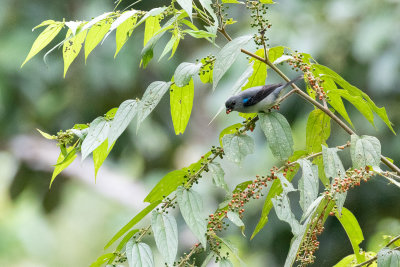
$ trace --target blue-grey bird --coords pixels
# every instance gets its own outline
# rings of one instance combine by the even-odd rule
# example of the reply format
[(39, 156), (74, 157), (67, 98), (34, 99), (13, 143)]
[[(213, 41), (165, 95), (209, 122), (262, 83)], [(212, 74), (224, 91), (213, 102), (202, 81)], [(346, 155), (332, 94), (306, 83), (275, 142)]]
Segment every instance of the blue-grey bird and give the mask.
[(304, 77), (300, 76), (284, 84), (281, 83), (254, 87), (247, 89), (236, 95), (229, 98), (225, 103), (226, 109), (226, 113), (228, 114), (232, 111), (236, 111), (244, 113), (270, 112), (269, 111), (272, 107), (276, 105), (277, 101), (281, 96), (283, 92), (283, 89)]

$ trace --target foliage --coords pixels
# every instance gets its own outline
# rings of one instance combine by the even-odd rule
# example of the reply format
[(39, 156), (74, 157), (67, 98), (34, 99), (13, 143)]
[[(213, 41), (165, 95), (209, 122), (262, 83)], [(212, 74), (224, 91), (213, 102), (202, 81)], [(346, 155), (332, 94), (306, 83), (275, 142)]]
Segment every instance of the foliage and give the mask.
[[(223, 1), (200, 0), (198, 4), (189, 0), (176, 0), (166, 7), (156, 7), (149, 11), (134, 10), (107, 12), (89, 21), (73, 22), (46, 20), (35, 28), (47, 26), (36, 40), (21, 67), (49, 44), (63, 28), (68, 28), (64, 40), (49, 52), (62, 45), (64, 64), (64, 76), (84, 45), (86, 59), (95, 47), (106, 40), (112, 32), (116, 31), (116, 56), (138, 26), (144, 23), (145, 27), (141, 66), (145, 69), (154, 56), (154, 48), (165, 34), (172, 35), (158, 60), (171, 51), (170, 59), (178, 50), (179, 43), (187, 36), (206, 40), (216, 47), (217, 32), (228, 41), (215, 56), (207, 56), (194, 63), (184, 62), (179, 65), (170, 81), (155, 81), (148, 86), (141, 100), (126, 100), (118, 107), (95, 119), (88, 125), (77, 124), (65, 132), (61, 131), (55, 136), (39, 131), (44, 137), (57, 141), (61, 151), (54, 170), (50, 185), (59, 173), (77, 158), (77, 152), (81, 152), (83, 160), (93, 152), (95, 175), (109, 154), (114, 144), (137, 115), (137, 129), (156, 107), (164, 95), (169, 91), (171, 116), (176, 135), (183, 134), (189, 122), (193, 106), (195, 85), (193, 77), (197, 75), (203, 83), (212, 83), (212, 90), (216, 89), (222, 77), (242, 54), (250, 56), (249, 65), (233, 86), (232, 94), (265, 83), (268, 69), (275, 72), (285, 80), (289, 80), (277, 65), (287, 64), (303, 74), (307, 90), (307, 94), (294, 85), (291, 91), (276, 102), (277, 106), (294, 93), (313, 105), (315, 109), (308, 116), (306, 132), (305, 151), (295, 151), (290, 124), (282, 113), (246, 114), (244, 123), (237, 123), (221, 131), (219, 139), (221, 147), (214, 147), (197, 161), (188, 167), (172, 171), (164, 176), (143, 201), (150, 203), (115, 235), (105, 247), (107, 249), (122, 236), (121, 241), (112, 253), (107, 253), (99, 257), (91, 266), (100, 266), (105, 263), (114, 264), (127, 261), (130, 266), (155, 266), (152, 250), (142, 239), (146, 234), (153, 232), (156, 244), (167, 266), (186, 266), (191, 264), (196, 253), (206, 251), (208, 256), (205, 264), (214, 257), (221, 266), (232, 266), (227, 250), (231, 251), (234, 257), (238, 257), (237, 249), (228, 241), (220, 236), (227, 227), (224, 220), (229, 220), (244, 231), (244, 207), (250, 200), (258, 200), (267, 193), (259, 223), (253, 231), (252, 238), (266, 225), (270, 210), (274, 209), (278, 218), (290, 225), (293, 235), (285, 266), (291, 266), (296, 263), (303, 266), (314, 262), (314, 254), (319, 246), (318, 236), (323, 232), (325, 222), (329, 215), (337, 217), (347, 234), (354, 251), (354, 256), (344, 258), (337, 266), (350, 263), (359, 264), (370, 259), (371, 252), (363, 252), (360, 245), (364, 238), (356, 217), (344, 206), (348, 191), (378, 174), (398, 186), (400, 169), (382, 155), (380, 142), (376, 137), (356, 134), (351, 120), (347, 113), (343, 98), (352, 105), (374, 126), (374, 114), (381, 118), (390, 130), (395, 133), (384, 108), (378, 108), (368, 95), (342, 78), (339, 74), (325, 66), (318, 64), (310, 55), (293, 51), (289, 48), (281, 46), (269, 48), (267, 33), (271, 25), (268, 20), (268, 7), (273, 1)], [(216, 160), (226, 158), (238, 164), (242, 164), (243, 159), (254, 151), (255, 141), (247, 133), (258, 125), (262, 128), (273, 156), (280, 162), (280, 166), (272, 168), (269, 173), (239, 185), (230, 194), (224, 178), (225, 172)], [(202, 213), (203, 209), (202, 198), (191, 186), (201, 181), (203, 173), (210, 171), (215, 185), (224, 189), (227, 194), (224, 202), (205, 220)], [(229, 3), (250, 10), (251, 25), (256, 33), (231, 38), (226, 29), (234, 22), (225, 11)], [(187, 254), (176, 261), (178, 246), (178, 232), (175, 218), (167, 212), (177, 204), (186, 223), (198, 240)], [(398, 247), (390, 250), (389, 244), (373, 258), (381, 266), (396, 266), (399, 261)], [(327, 141), (331, 134), (331, 121), (336, 123), (350, 135), (347, 144), (328, 147)], [(299, 200), (302, 211), (300, 218), (296, 218), (290, 205), (295, 191), (301, 192)], [(338, 152), (346, 149), (350, 150), (352, 166), (346, 170)], [(151, 212), (151, 225), (140, 229), (132, 228)], [(243, 49), (251, 40), (259, 47), (254, 53)], [(302, 174), (296, 189), (292, 180), (301, 167)], [(382, 171), (381, 161), (389, 167), (391, 171)], [(320, 180), (325, 188), (320, 192)]]

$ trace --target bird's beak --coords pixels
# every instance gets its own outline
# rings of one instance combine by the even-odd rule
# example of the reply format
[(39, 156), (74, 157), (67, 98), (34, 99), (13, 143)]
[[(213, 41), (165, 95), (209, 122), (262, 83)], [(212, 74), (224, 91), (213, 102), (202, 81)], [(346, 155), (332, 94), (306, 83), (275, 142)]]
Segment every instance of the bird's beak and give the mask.
[(228, 108), (227, 108), (226, 110), (226, 114), (228, 114), (233, 110)]

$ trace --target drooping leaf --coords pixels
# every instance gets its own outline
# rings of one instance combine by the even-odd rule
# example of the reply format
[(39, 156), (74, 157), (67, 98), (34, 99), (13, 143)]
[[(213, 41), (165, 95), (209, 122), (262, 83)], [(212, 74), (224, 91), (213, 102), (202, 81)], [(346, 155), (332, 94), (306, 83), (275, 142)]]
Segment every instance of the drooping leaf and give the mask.
[(290, 126), (285, 117), (279, 113), (275, 112), (271, 112), (266, 114), (259, 114), (260, 121), (260, 125), (267, 139), (267, 141), (272, 153), (277, 159), (282, 160), (286, 160), (294, 153), (293, 146), (294, 144)]
[(326, 141), (330, 135), (330, 120), (332, 119), (319, 109), (314, 109), (310, 114), (308, 118), (306, 130), (306, 144), (307, 152), (312, 153), (318, 152), (322, 151), (322, 145), (326, 145)]
[(85, 51), (85, 63), (89, 55), (96, 46), (100, 43), (104, 36), (109, 30), (111, 25), (107, 20), (102, 20), (91, 27), (86, 37), (84, 49)]
[(143, 218), (148, 214), (157, 206), (162, 202), (160, 201), (156, 201), (154, 202), (153, 202), (141, 211), (124, 226), (119, 230), (105, 246), (104, 249), (105, 249), (109, 248), (112, 244), (127, 232), (134, 226)]
[[(117, 247), (116, 246), (115, 252), (120, 252), (125, 246), (130, 239), (138, 232), (139, 232), (139, 229), (134, 229), (130, 231), (129, 231), (120, 242)], [(109, 258), (108, 262), (106, 263), (108, 264), (112, 264), (117, 255), (116, 253), (113, 253), (113, 256)], [(109, 265), (105, 265), (107, 266)]]
[(178, 235), (177, 224), (174, 217), (170, 214), (158, 212), (153, 210), (151, 223), (153, 232), (154, 232), (154, 236), (158, 250), (159, 250), (168, 266), (172, 266), (174, 262), (177, 253), (178, 245)]
[(163, 200), (167, 196), (173, 192), (181, 185), (186, 181), (186, 177), (189, 170), (192, 174), (197, 172), (211, 154), (211, 151), (210, 151), (203, 155), (201, 159), (187, 167), (180, 170), (175, 170), (169, 173), (162, 178), (146, 197), (143, 202), (149, 202), (151, 203), (155, 201)]
[(224, 179), (225, 173), (220, 164), (216, 162), (211, 162), (208, 166), (209, 169), (215, 185), (223, 189), (227, 192), (229, 192), (229, 188)]
[(153, 82), (148, 86), (138, 107), (138, 117), (137, 130), (139, 129), (140, 125), (156, 106), (160, 101), (163, 96), (167, 91), (169, 88), (172, 82), (157, 81)]
[(169, 40), (161, 54), (158, 61), (159, 61), (168, 53), (172, 50), (171, 54), (169, 58), (170, 59), (172, 58), (180, 41), (181, 36), (179, 32), (175, 28), (172, 33), (171, 39)]
[(170, 90), (170, 101), (171, 115), (176, 135), (183, 134), (189, 121), (193, 105), (194, 91), (194, 86), (193, 79), (192, 78), (188, 84), (180, 88), (176, 84), (172, 84)]
[(126, 254), (129, 266), (130, 267), (153, 267), (154, 265), (154, 260), (152, 252), (150, 247), (146, 244), (142, 242), (141, 243), (137, 243), (132, 240), (131, 240), (127, 243), (126, 248)]
[(344, 89), (348, 91), (352, 96), (359, 96), (366, 100), (371, 109), (382, 119), (391, 131), (395, 134), (395, 132), (389, 119), (387, 115), (386, 111), (384, 107), (380, 108), (379, 109), (373, 101), (372, 101), (368, 95), (356, 87), (352, 85), (344, 79), (338, 74), (332, 70), (325, 66), (317, 64), (314, 64), (313, 67), (315, 67), (316, 71), (321, 74), (330, 76), (332, 79)]
[(303, 159), (298, 160), (298, 161), (302, 169), (302, 176), (299, 182), (298, 188), (300, 192), (300, 205), (304, 212), (305, 212), (318, 196), (319, 183), (318, 174), (318, 168), (315, 164), (314, 166), (310, 161)]
[(110, 258), (114, 256), (114, 254), (112, 253), (108, 253), (104, 254), (97, 258), (98, 259), (89, 266), (92, 267), (100, 267), (104, 265), (102, 264), (105, 264)]
[(112, 149), (114, 144), (115, 143), (111, 144), (110, 149), (108, 143), (108, 142), (107, 138), (104, 142), (93, 151), (93, 159), (95, 171), (95, 179), (96, 179), (98, 171), (101, 166), (105, 160)]
[(234, 62), (240, 53), (240, 48), (244, 45), (249, 42), (252, 37), (251, 35), (245, 35), (247, 36), (242, 36), (235, 39), (231, 41), (222, 48), (216, 56), (213, 72), (213, 90), (215, 89), (218, 83), (222, 77)]
[(351, 156), (354, 168), (363, 168), (366, 166), (373, 166), (371, 167), (379, 166), (381, 158), (381, 146), (379, 141), (376, 137), (364, 135), (360, 137), (356, 135), (351, 135), (351, 144), (350, 148)]
[(82, 143), (81, 149), (82, 157), (82, 161), (92, 152), (106, 140), (109, 132), (110, 126), (109, 122), (103, 117), (99, 117), (97, 118), (91, 122), (88, 133), (86, 137)]
[(177, 86), (182, 87), (186, 85), (191, 81), (192, 77), (198, 73), (202, 65), (201, 63), (194, 63), (182, 62), (176, 69), (174, 75), (174, 80)]
[(274, 4), (277, 3), (272, 0), (260, 0), (261, 3), (266, 4)]
[(193, 233), (198, 239), (202, 245), (205, 250), (207, 243), (205, 233), (206, 235), (207, 228), (205, 218), (201, 214), (203, 210), (203, 205), (201, 197), (199, 194), (191, 189), (188, 190), (183, 187), (178, 187), (176, 194), (177, 194), (177, 198), (178, 204), (180, 208), (182, 216), (186, 223)]
[(114, 55), (114, 59), (127, 41), (132, 34), (134, 29), (136, 28), (137, 16), (136, 12), (132, 12), (130, 13), (134, 15), (131, 15), (117, 27), (116, 32), (116, 51)]
[(155, 16), (151, 16), (146, 19), (145, 24), (144, 43), (144, 47), (147, 43), (154, 35), (156, 33), (161, 29), (160, 23), (159, 23), (161, 16), (159, 15)]
[(108, 18), (109, 15), (113, 13), (112, 12), (108, 12), (94, 18), (88, 22), (84, 25), (82, 27), (81, 31), (83, 31), (90, 28), (95, 25), (102, 21), (103, 22), (105, 22), (105, 19)]
[(39, 129), (35, 129), (45, 138), (51, 140), (56, 140), (57, 138), (57, 136), (54, 136), (44, 132)]
[[(249, 61), (249, 62), (254, 64), (252, 65), (253, 71), (247, 82), (241, 90), (245, 90), (252, 87), (264, 85), (267, 77), (267, 66), (265, 63), (253, 58), (252, 57)], [(255, 54), (261, 57), (264, 57), (264, 49), (258, 49)]]
[(138, 109), (138, 102), (135, 100), (127, 100), (123, 102), (122, 102), (117, 111), (111, 124), (110, 130), (108, 135), (109, 145), (110, 146), (114, 143), (125, 130), (133, 119), (137, 113)]
[(178, 4), (184, 9), (192, 21), (192, 0), (177, 0)]
[(136, 10), (130, 10), (123, 13), (116, 19), (114, 21), (111, 25), (109, 30), (105, 36), (104, 35), (103, 42), (108, 37), (111, 32), (115, 30), (124, 22), (128, 19), (135, 15), (138, 11)]
[(243, 236), (244, 234), (245, 226), (238, 213), (232, 212), (233, 211), (228, 211), (227, 216), (229, 220), (241, 229)]
[(377, 257), (378, 255), (377, 262), (377, 266), (380, 267), (395, 267), (400, 266), (400, 251), (398, 250), (390, 249), (386, 247), (385, 247), (378, 252)]
[(284, 192), (284, 194), (277, 196), (276, 197), (272, 199), (273, 206), (277, 215), (278, 218), (283, 221), (287, 222), (291, 226), (291, 230), (294, 235), (298, 234), (300, 230), (301, 226), (295, 217), (291, 210), (289, 197)]
[(204, 38), (215, 37), (216, 35), (207, 31), (201, 30), (184, 30), (183, 32), (188, 34), (195, 38)]
[(22, 64), (21, 69), (27, 61), (28, 61), (50, 43), (57, 35), (63, 27), (65, 23), (61, 22), (50, 21), (46, 21), (36, 27), (39, 27), (47, 25), (48, 25), (44, 31), (40, 34), (34, 42), (26, 58)]
[(72, 33), (69, 29), (66, 36), (66, 40), (63, 45), (63, 49), (64, 71), (64, 78), (70, 65), (75, 59), (79, 53), (81, 49), (87, 33), (87, 30), (79, 32), (78, 34), (71, 37), (70, 37)]
[(53, 172), (51, 180), (49, 187), (51, 187), (52, 184), (55, 179), (59, 173), (60, 173), (72, 163), (75, 159), (77, 157), (76, 152), (77, 150), (75, 146), (71, 146), (66, 149), (67, 150), (67, 154), (65, 157), (62, 152), (60, 154), (57, 160), (57, 163)]
[[(327, 102), (346, 120), (352, 127), (353, 125), (349, 116), (346, 110), (341, 97), (338, 95), (332, 94), (331, 96), (328, 92), (329, 98), (327, 98)], [(326, 86), (326, 83), (324, 83), (324, 86)]]
[(341, 213), (341, 215), (336, 212), (336, 217), (340, 222), (350, 240), (355, 256), (356, 254), (357, 262), (360, 263), (366, 260), (364, 255), (361, 254), (360, 251), (359, 245), (364, 239), (362, 231), (356, 218), (348, 209), (344, 208), (342, 208)]
[(368, 104), (368, 102), (364, 100), (361, 96), (355, 96), (351, 95), (348, 91), (340, 89), (336, 89), (332, 90), (329, 90), (328, 96), (331, 97), (332, 95), (339, 96), (345, 99), (350, 102), (353, 106), (359, 110), (361, 114), (363, 114), (366, 119), (374, 126), (374, 116), (371, 108)]
[(252, 154), (254, 151), (254, 141), (250, 136), (243, 134), (227, 134), (222, 137), (222, 142), (225, 154), (228, 159), (238, 164), (240, 164), (245, 157), (249, 154)]

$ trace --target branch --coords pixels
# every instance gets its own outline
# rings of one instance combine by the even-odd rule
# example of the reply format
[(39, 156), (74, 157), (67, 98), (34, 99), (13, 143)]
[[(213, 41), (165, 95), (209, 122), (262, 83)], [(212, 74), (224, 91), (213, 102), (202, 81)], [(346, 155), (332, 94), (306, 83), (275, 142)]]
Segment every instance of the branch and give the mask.
[[(366, 261), (354, 266), (355, 267), (361, 267), (365, 265), (369, 264), (377, 260), (378, 256), (377, 255), (372, 258)], [(398, 240), (400, 240), (400, 235), (398, 235), (398, 236), (394, 238), (390, 241), (389, 242), (385, 247), (386, 248), (390, 246), (392, 244)], [(400, 247), (397, 247), (392, 250), (400, 250)]]

